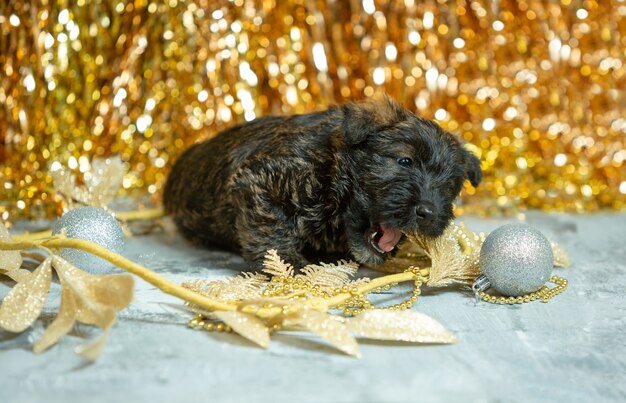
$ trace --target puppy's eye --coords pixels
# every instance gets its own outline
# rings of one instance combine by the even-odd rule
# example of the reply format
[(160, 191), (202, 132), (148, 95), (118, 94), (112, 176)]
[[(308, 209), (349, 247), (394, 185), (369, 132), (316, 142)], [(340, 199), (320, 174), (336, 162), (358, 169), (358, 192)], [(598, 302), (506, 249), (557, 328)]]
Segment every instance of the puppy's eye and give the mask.
[(405, 167), (409, 167), (413, 164), (413, 160), (410, 158), (406, 157), (402, 157), (397, 160), (398, 164)]

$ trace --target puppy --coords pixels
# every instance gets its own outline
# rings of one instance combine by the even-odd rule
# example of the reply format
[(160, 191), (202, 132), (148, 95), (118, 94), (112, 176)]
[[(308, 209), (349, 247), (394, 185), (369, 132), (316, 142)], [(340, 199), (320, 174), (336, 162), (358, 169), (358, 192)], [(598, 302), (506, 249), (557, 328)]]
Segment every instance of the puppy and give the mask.
[(280, 256), (298, 268), (327, 256), (351, 257), (364, 264), (380, 264), (399, 243), (404, 232), (418, 232), (432, 236), (440, 236), (453, 218), (453, 203), (467, 178), (476, 187), (482, 178), (479, 160), (463, 148), (461, 141), (431, 121), (419, 117), (388, 98), (383, 100), (334, 106), (325, 111), (296, 116), (267, 116), (226, 130), (210, 140), (194, 145), (184, 152), (173, 166), (164, 190), (164, 205), (185, 237), (200, 244), (221, 246), (240, 252), (248, 261), (260, 263), (268, 249), (277, 249)]

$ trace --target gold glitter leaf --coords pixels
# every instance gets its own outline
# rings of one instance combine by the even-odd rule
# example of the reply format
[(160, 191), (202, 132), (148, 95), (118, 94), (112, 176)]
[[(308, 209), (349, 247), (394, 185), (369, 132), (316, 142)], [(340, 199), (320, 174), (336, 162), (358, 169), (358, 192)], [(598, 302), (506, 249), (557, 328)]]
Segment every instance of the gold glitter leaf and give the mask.
[(368, 282), (366, 278), (351, 282), (350, 278), (356, 274), (358, 269), (358, 264), (354, 262), (348, 262), (343, 260), (335, 264), (319, 263), (321, 264), (310, 264), (301, 269), (302, 274), (295, 275), (296, 279), (300, 278), (305, 281), (309, 281), (318, 286), (324, 291), (329, 290), (346, 285), (356, 285)]
[(361, 356), (356, 339), (351, 335), (346, 326), (343, 318), (315, 310), (304, 307), (304, 308), (293, 313), (286, 317), (283, 323), (286, 326), (293, 326), (302, 327), (318, 335), (340, 350), (350, 355), (360, 358)]
[(51, 278), (52, 274), (51, 265), (51, 258), (46, 258), (35, 271), (23, 281), (14, 286), (7, 296), (4, 299), (0, 308), (0, 327), (12, 332), (22, 332), (37, 319), (42, 309), (51, 284)]
[(292, 265), (283, 261), (278, 254), (277, 250), (272, 249), (265, 255), (263, 264), (264, 268), (262, 271), (270, 275), (275, 276), (292, 277), (294, 274), (294, 270)]
[(184, 282), (182, 286), (207, 297), (216, 298), (226, 302), (258, 298), (261, 293), (260, 287), (269, 279), (265, 275), (257, 273), (242, 273), (242, 274), (223, 280), (208, 281), (204, 279), (197, 279)]
[(407, 234), (407, 241), (401, 248), (397, 255), (382, 266), (375, 269), (387, 272), (401, 272), (408, 266), (431, 266), (427, 284), (432, 287), (443, 287), (458, 284), (470, 286), (480, 272), (479, 260), (480, 256), (480, 249), (485, 238), (483, 234), (476, 234), (469, 230), (464, 223), (450, 225), (442, 235), (436, 238), (420, 234)]
[(116, 313), (126, 307), (132, 299), (134, 279), (128, 274), (116, 275), (93, 275), (82, 271), (60, 257), (53, 254), (51, 258), (53, 266), (60, 278), (63, 288), (61, 308), (57, 317), (34, 347), (36, 352), (46, 349), (69, 331), (75, 321), (95, 325), (103, 329), (103, 333), (93, 342), (79, 348), (78, 352), (87, 359), (93, 361), (99, 357), (108, 338), (109, 331), (116, 320)]
[[(0, 253), (0, 274), (4, 274), (12, 278), (17, 281), (10, 273), (20, 269), (23, 259), (19, 250), (10, 250), (4, 251), (3, 249)], [(4, 225), (0, 222), (0, 241), (12, 241), (11, 237), (8, 231)]]
[(428, 282), (428, 286), (439, 287), (448, 286), (454, 284), (470, 285), (480, 273), (479, 261), (480, 249), (484, 238), (471, 232), (464, 225), (451, 224), (442, 235), (436, 238), (418, 234), (410, 234), (407, 239), (415, 245), (420, 248), (431, 261), (431, 268)]
[(68, 333), (72, 328), (76, 320), (76, 313), (77, 307), (75, 295), (71, 289), (66, 286), (63, 279), (61, 279), (62, 290), (61, 295), (61, 302), (58, 314), (54, 321), (48, 326), (43, 334), (35, 344), (32, 349), (36, 353), (42, 352), (59, 341), (60, 338)]
[(126, 307), (132, 299), (134, 282), (132, 276), (126, 274), (116, 275), (93, 275), (80, 270), (59, 256), (52, 256), (52, 263), (59, 276), (64, 280), (64, 286), (70, 288), (76, 296), (77, 314), (77, 320), (84, 323), (97, 325), (103, 329), (109, 327), (114, 320), (116, 313)]
[(82, 356), (86, 359), (93, 362), (100, 356), (108, 339), (109, 333), (111, 328), (115, 322), (114, 320), (109, 326), (103, 329), (103, 333), (94, 341), (88, 344), (81, 346), (76, 349), (76, 352)]
[(217, 311), (213, 314), (219, 319), (232, 328), (234, 332), (259, 345), (264, 348), (268, 348), (270, 343), (269, 331), (263, 322), (254, 316), (244, 313), (236, 311)]
[(20, 269), (16, 269), (3, 273), (0, 269), (0, 274), (3, 274), (7, 276), (16, 282), (21, 282), (26, 281), (26, 280), (29, 276), (30, 278), (31, 272), (25, 269), (24, 269), (18, 268)]
[(390, 340), (423, 343), (440, 343), (447, 344), (454, 343), (458, 340), (453, 335), (438, 322), (426, 315), (412, 311), (395, 311), (376, 309), (368, 310), (353, 318), (347, 319), (347, 329), (353, 334), (358, 337), (381, 340)]

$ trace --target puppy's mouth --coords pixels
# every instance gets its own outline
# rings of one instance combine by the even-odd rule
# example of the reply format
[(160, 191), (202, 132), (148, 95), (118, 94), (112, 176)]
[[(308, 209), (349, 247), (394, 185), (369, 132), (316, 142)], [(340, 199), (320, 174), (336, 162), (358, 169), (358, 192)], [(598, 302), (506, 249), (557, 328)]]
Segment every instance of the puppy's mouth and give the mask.
[(393, 250), (402, 238), (402, 232), (398, 229), (386, 227), (385, 225), (380, 224), (369, 231), (368, 236), (368, 240), (373, 249), (382, 254), (390, 252)]

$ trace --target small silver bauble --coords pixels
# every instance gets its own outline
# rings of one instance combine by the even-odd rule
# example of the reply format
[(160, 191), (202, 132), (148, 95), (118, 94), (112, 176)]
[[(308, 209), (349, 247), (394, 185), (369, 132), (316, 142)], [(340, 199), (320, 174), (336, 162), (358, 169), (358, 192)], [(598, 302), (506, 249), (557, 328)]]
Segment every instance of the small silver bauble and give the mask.
[(549, 278), (553, 268), (553, 252), (549, 241), (540, 231), (526, 224), (509, 224), (501, 227), (492, 232), (484, 241), (480, 254), (480, 269), (482, 274), (476, 282), (475, 287), (483, 290), (490, 287), (506, 296), (520, 296), (534, 292), (541, 288)]
[[(116, 253), (122, 253), (125, 247), (125, 238), (120, 225), (112, 215), (101, 208), (86, 206), (71, 210), (64, 214), (53, 226), (53, 234), (59, 234), (64, 227), (66, 231), (66, 236), (70, 238), (87, 240), (104, 247)], [(102, 274), (108, 272), (112, 265), (111, 263), (90, 253), (75, 248), (62, 248), (59, 253), (61, 257), (83, 270), (96, 274)]]

